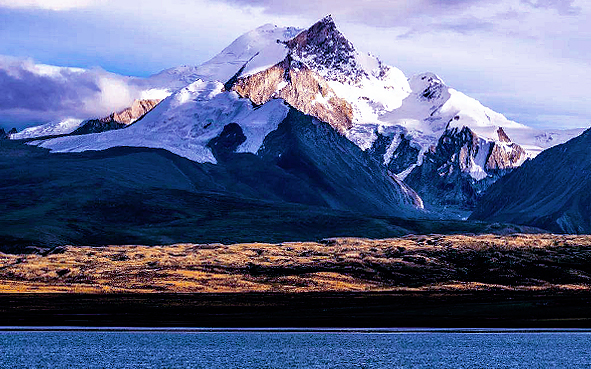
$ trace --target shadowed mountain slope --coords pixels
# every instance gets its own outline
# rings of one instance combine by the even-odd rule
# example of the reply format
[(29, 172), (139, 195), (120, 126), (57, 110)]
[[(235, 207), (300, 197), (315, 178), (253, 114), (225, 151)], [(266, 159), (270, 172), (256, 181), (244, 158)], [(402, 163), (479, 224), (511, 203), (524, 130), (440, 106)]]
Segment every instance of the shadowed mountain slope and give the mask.
[[(367, 215), (360, 212), (334, 210), (330, 208), (328, 191), (308, 184), (299, 178), (297, 169), (292, 173), (252, 154), (231, 154), (231, 160), (216, 165), (196, 163), (163, 150), (121, 147), (98, 152), (50, 154), (45, 150), (4, 139), (0, 144), (0, 189), (4, 199), (0, 204), (0, 250), (18, 252), (31, 245), (50, 247), (61, 245), (145, 244), (150, 245), (183, 242), (275, 242), (318, 239), (336, 236), (364, 236), (378, 238), (397, 236), (411, 233), (500, 232), (525, 231), (523, 229), (473, 222), (410, 220), (384, 215)], [(364, 202), (362, 193), (354, 199)], [(353, 200), (341, 202), (351, 207)], [(323, 179), (330, 185), (330, 179)]]
[(511, 222), (536, 226), (556, 232), (567, 233), (591, 233), (591, 130), (587, 130), (581, 135), (563, 144), (544, 151), (534, 159), (500, 180), (491, 187), (478, 205), (471, 218), (482, 220)]

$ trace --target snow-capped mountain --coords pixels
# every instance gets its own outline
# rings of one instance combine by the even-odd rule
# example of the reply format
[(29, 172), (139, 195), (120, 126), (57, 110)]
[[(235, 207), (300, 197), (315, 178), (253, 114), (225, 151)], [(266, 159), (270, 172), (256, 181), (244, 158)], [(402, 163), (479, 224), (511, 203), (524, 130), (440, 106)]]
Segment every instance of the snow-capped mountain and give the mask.
[[(219, 54), (201, 66), (167, 70), (150, 78), (149, 87), (158, 89), (174, 81), (190, 84), (174, 92), (139, 122), (125, 129), (97, 134), (57, 138), (36, 143), (59, 153), (106, 149), (117, 146), (132, 146), (162, 148), (195, 161), (218, 163), (211, 142), (224, 133), (230, 124), (238, 124), (245, 138), (236, 148), (237, 152), (260, 153), (269, 134), (275, 131), (286, 118), (290, 107), (326, 123), (388, 168), (394, 181), (409, 178), (422, 196), (435, 199), (450, 181), (475, 194), (466, 197), (464, 189), (452, 202), (462, 204), (477, 197), (481, 190), (509, 170), (518, 166), (544, 149), (565, 141), (581, 131), (539, 131), (509, 120), (469, 97), (447, 86), (435, 74), (425, 73), (407, 79), (401, 71), (385, 64), (370, 54), (361, 53), (342, 35), (329, 15), (304, 31), (268, 25), (262, 26), (240, 37)], [(434, 178), (445, 181), (436, 185), (437, 191), (421, 185), (425, 180)]]
[(256, 104), (260, 105), (274, 98), (280, 98), (304, 113), (309, 114), (327, 122), (365, 150), (369, 147), (365, 141), (357, 139), (353, 128), (357, 125), (377, 122), (380, 114), (398, 108), (409, 93), (408, 83), (404, 75), (400, 70), (385, 65), (375, 57), (358, 52), (353, 46), (338, 30), (330, 16), (323, 19), (287, 42), (280, 42), (263, 50), (241, 69), (227, 87), (250, 99)]

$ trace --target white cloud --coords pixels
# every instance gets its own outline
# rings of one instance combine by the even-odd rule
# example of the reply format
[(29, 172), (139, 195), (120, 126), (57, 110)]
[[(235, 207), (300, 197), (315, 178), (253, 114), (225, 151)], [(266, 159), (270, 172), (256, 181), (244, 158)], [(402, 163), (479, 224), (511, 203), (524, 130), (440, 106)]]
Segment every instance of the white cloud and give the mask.
[(84, 8), (92, 5), (99, 4), (103, 0), (0, 0), (0, 7), (15, 8), (23, 8), (44, 9), (58, 11), (68, 10), (76, 8)]

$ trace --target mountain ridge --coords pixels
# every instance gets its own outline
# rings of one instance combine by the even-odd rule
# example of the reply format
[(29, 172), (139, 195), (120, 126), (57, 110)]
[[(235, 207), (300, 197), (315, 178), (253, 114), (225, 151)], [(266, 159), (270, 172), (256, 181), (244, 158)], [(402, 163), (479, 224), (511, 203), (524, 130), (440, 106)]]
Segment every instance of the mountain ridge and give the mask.
[(490, 187), (472, 214), (471, 219), (496, 221), (501, 220), (511, 220), (517, 223), (535, 225), (559, 233), (591, 233), (590, 205), (591, 201), (589, 195), (591, 188), (591, 156), (589, 150), (591, 143), (591, 128), (581, 135), (565, 143), (548, 149)]

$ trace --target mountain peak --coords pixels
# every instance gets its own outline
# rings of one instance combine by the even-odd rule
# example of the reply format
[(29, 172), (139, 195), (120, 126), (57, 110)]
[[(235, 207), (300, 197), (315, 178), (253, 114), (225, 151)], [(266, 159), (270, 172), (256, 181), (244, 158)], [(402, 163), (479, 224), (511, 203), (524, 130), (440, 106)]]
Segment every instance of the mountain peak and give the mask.
[(331, 16), (328, 15), (305, 30), (292, 39), (286, 42), (287, 47), (290, 49), (292, 58), (297, 61), (301, 61), (313, 69), (317, 70), (330, 79), (337, 79), (345, 75), (356, 77), (363, 73), (361, 67), (357, 64), (356, 55), (356, 51), (352, 44), (338, 29)]
[(313, 47), (322, 48), (322, 51), (336, 51), (342, 48), (348, 50), (352, 50), (353, 48), (351, 44), (342, 34), (338, 29), (330, 14), (311, 26), (307, 29), (303, 31), (295, 37), (287, 42), (287, 46), (291, 49), (302, 51), (304, 51)]

